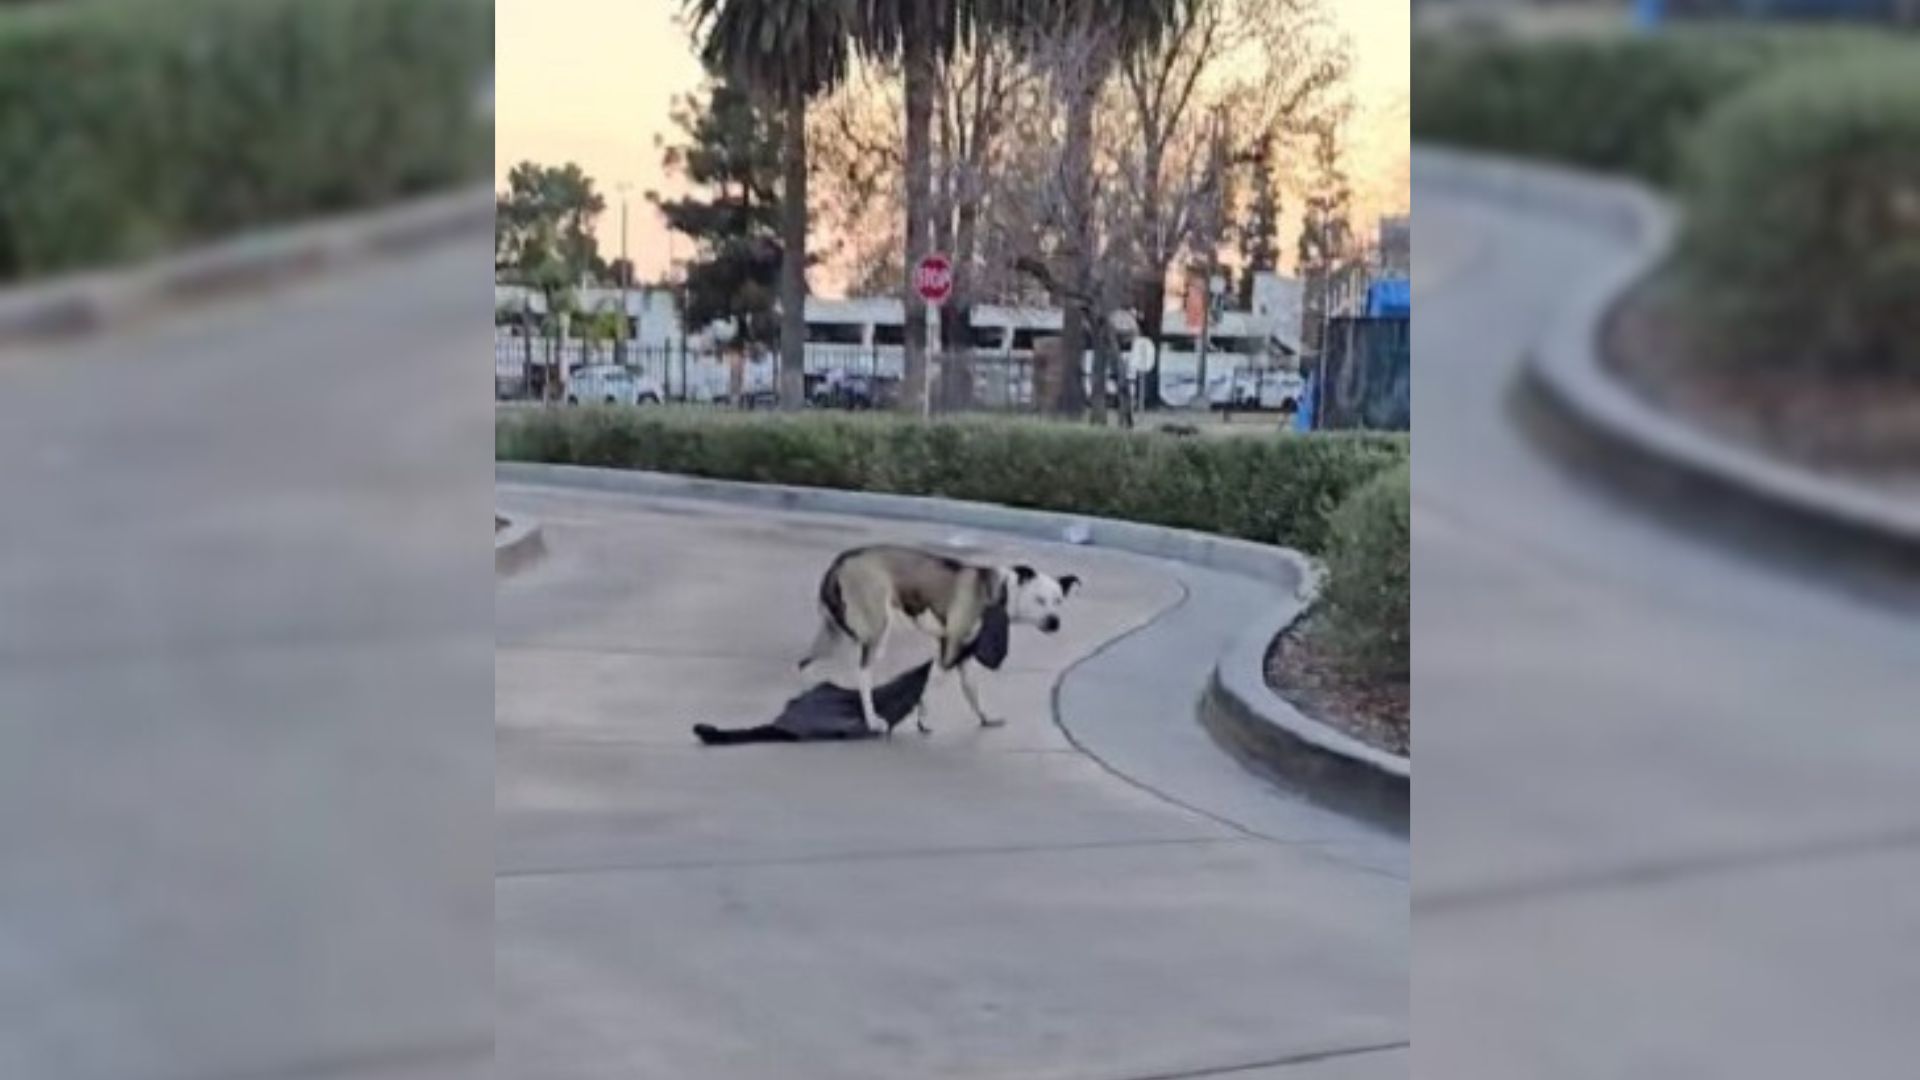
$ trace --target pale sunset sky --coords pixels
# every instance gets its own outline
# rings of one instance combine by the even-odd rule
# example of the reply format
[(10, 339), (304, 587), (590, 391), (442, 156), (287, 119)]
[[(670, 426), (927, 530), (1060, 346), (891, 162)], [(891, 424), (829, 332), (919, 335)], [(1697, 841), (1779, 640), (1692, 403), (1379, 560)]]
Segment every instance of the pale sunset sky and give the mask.
[[(512, 164), (530, 159), (547, 165), (575, 161), (595, 179), (609, 206), (600, 223), (601, 251), (610, 260), (620, 253), (620, 183), (630, 183), (628, 246), (642, 280), (652, 280), (666, 272), (671, 254), (688, 254), (688, 240), (672, 237), (644, 198), (646, 190), (674, 191), (677, 184), (663, 171), (654, 136), (678, 137), (668, 117), (672, 98), (698, 87), (702, 73), (686, 35), (674, 19), (682, 0), (496, 0), (496, 182), (501, 183)], [(1350, 36), (1355, 63), (1353, 90), (1358, 104), (1350, 161), (1363, 228), (1377, 214), (1406, 211), (1408, 133), (1405, 106), (1409, 89), (1410, 29), (1408, 0), (1325, 0), (1340, 27)]]

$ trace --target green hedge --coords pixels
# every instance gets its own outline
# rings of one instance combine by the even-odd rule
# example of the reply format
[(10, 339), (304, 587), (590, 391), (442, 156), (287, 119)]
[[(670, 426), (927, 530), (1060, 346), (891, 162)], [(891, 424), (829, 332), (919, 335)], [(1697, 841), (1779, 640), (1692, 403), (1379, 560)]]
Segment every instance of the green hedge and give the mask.
[(1894, 49), (1888, 38), (1852, 29), (1741, 29), (1716, 27), (1669, 30), (1649, 35), (1601, 35), (1540, 39), (1481, 38), (1450, 35), (1417, 38), (1412, 59), (1414, 133), (1420, 139), (1541, 158), (1603, 171), (1629, 174), (1663, 185), (1675, 179), (1689, 127), (1716, 104), (1763, 76), (1800, 64), (1853, 58)]
[(0, 281), (133, 258), (245, 228), (376, 204), (486, 174), (491, 145), (491, 121), (478, 111), (478, 94), (492, 61), (492, 5), (486, 0), (77, 0), (0, 9)]
[(1319, 552), (1325, 549), (1329, 516), (1347, 495), (1380, 471), (1407, 458), (1406, 436), (1366, 434), (1200, 438), (1042, 422), (974, 420), (923, 422), (889, 416), (718, 414), (685, 409), (584, 408), (510, 410), (496, 421), (496, 456), (514, 460), (640, 469), (714, 478), (943, 497), (1138, 521), (1194, 529)]
[(1332, 516), (1328, 562), (1329, 578), (1322, 601), (1324, 637), (1339, 661), (1372, 680), (1406, 682), (1410, 669), (1410, 468), (1404, 464), (1375, 477), (1341, 505)]
[(1680, 255), (1695, 293), (1707, 300), (1723, 339), (1736, 345), (1742, 355), (1773, 363), (1802, 363), (1837, 372), (1920, 375), (1920, 54), (1912, 58), (1795, 71), (1763, 82), (1724, 104), (1700, 125), (1690, 148), (1684, 191), (1689, 212)]

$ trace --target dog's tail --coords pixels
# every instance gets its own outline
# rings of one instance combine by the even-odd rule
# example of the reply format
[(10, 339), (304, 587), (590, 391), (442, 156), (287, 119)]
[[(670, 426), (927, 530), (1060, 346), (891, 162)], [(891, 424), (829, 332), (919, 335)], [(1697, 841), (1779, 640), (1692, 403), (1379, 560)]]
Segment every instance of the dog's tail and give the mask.
[(833, 564), (821, 580), (819, 595), (821, 605), (831, 625), (849, 638), (856, 637), (847, 620), (840, 580), (840, 570), (845, 560), (844, 556)]
[(797, 664), (799, 670), (804, 671), (816, 661), (830, 654), (837, 635), (852, 640), (856, 638), (847, 621), (844, 600), (839, 579), (839, 571), (844, 560), (844, 556), (833, 564), (823, 576), (819, 588), (819, 599), (823, 616), (823, 623), (811, 648)]

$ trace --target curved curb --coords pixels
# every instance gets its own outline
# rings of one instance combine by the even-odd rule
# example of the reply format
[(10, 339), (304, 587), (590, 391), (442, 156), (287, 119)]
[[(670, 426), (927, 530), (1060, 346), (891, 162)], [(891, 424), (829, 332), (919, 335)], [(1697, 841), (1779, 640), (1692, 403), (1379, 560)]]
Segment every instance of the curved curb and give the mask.
[(1581, 224), (1624, 241), (1622, 252), (1589, 277), (1552, 322), (1538, 348), (1526, 360), (1519, 389), (1529, 410), (1556, 430), (1554, 441), (1575, 443), (1579, 462), (1621, 485), (1671, 495), (1677, 492), (1697, 508), (1704, 500), (1763, 520), (1767, 526), (1845, 546), (1877, 560), (1920, 570), (1920, 506), (1902, 503), (1874, 489), (1768, 457), (1693, 426), (1639, 397), (1606, 368), (1598, 333), (1623, 295), (1671, 255), (1679, 229), (1676, 209), (1645, 186), (1556, 167), (1424, 146), (1415, 153), (1416, 182)]
[(545, 547), (542, 529), (537, 521), (496, 511), (496, 575), (512, 574), (545, 554)]
[(1274, 635), (1303, 615), (1318, 594), (1324, 571), (1310, 558), (1293, 550), (1168, 527), (934, 498), (714, 480), (653, 472), (497, 461), (496, 481), (560, 486), (660, 498), (693, 498), (774, 509), (936, 523), (1068, 543), (1083, 535), (1085, 545), (1176, 561), (1276, 584), (1296, 600), (1243, 630), (1217, 662), (1199, 706), (1201, 722), (1236, 759), (1296, 788), (1316, 802), (1405, 832), (1408, 820), (1411, 762), (1376, 750), (1299, 713), (1265, 684), (1264, 654)]
[(494, 216), (492, 190), (472, 187), (359, 214), (260, 230), (130, 268), (111, 268), (0, 291), (0, 346), (46, 342), (110, 330), (167, 307), (262, 290), (309, 278), (353, 263), (416, 250), (480, 228)]
[(1310, 601), (1255, 622), (1236, 637), (1215, 668), (1201, 704), (1200, 720), (1217, 742), (1245, 764), (1280, 777), (1317, 803), (1407, 835), (1410, 829), (1411, 760), (1378, 749), (1301, 712), (1266, 684), (1264, 662), (1273, 639), (1292, 628), (1311, 608)]

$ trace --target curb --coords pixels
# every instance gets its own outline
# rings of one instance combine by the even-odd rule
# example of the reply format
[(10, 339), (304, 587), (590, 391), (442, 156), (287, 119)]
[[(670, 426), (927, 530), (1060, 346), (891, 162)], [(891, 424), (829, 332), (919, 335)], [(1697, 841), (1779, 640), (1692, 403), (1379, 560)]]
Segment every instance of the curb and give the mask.
[(1198, 708), (1202, 722), (1222, 746), (1245, 765), (1293, 787), (1318, 803), (1406, 832), (1408, 824), (1411, 761), (1381, 752), (1301, 714), (1265, 684), (1264, 652), (1274, 636), (1304, 614), (1318, 594), (1323, 572), (1308, 556), (1289, 549), (1161, 526), (934, 498), (714, 480), (653, 472), (497, 461), (495, 481), (556, 486), (658, 498), (691, 498), (772, 509), (936, 523), (1065, 543), (1080, 533), (1086, 545), (1165, 559), (1275, 584), (1293, 596), (1296, 602), (1244, 629), (1217, 662)]
[(0, 291), (0, 346), (56, 341), (114, 329), (163, 308), (274, 288), (359, 262), (418, 250), (480, 227), (494, 216), (492, 189), (470, 187), (360, 214), (251, 232), (130, 268), (111, 268)]
[(1407, 836), (1410, 831), (1411, 760), (1368, 745), (1337, 729), (1305, 715), (1267, 685), (1263, 661), (1274, 638), (1292, 628), (1312, 608), (1309, 601), (1289, 611), (1258, 620), (1234, 639), (1215, 668), (1200, 707), (1201, 723), (1224, 749), (1256, 771), (1279, 777), (1317, 803)]
[(537, 521), (496, 511), (496, 575), (511, 574), (541, 557), (546, 552), (542, 529)]
[(1523, 408), (1550, 430), (1542, 433), (1564, 457), (1635, 493), (1671, 498), (1698, 511), (1704, 504), (1825, 545), (1841, 545), (1874, 561), (1920, 570), (1920, 506), (1904, 504), (1876, 490), (1763, 455), (1695, 427), (1644, 400), (1606, 368), (1597, 334), (1623, 295), (1672, 254), (1679, 226), (1676, 208), (1643, 185), (1567, 169), (1464, 152), (1422, 147), (1415, 152), (1416, 182), (1577, 223), (1625, 242), (1621, 254), (1599, 269), (1554, 319), (1537, 349), (1526, 360), (1519, 388)]

